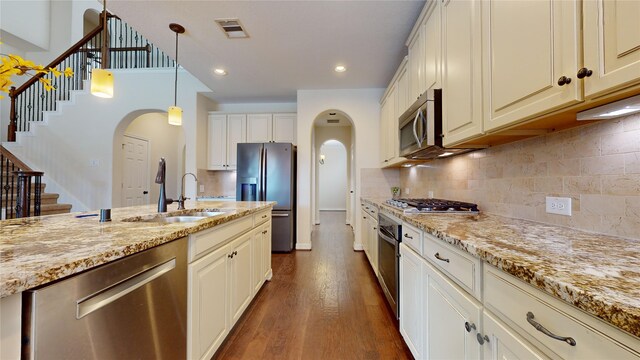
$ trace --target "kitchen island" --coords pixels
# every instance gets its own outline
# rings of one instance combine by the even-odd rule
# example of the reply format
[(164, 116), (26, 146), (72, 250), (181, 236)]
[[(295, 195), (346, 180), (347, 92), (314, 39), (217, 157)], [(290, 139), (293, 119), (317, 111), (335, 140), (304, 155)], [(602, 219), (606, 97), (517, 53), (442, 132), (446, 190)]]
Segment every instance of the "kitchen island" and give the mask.
[[(110, 222), (99, 222), (98, 216), (87, 216), (98, 212), (77, 213), (0, 221), (0, 286), (2, 347), (0, 355), (15, 354), (20, 345), (20, 295), (23, 291), (49, 284), (115, 261), (176, 240), (189, 237), (188, 261), (202, 260), (219, 250), (223, 250), (234, 244), (224, 245), (240, 235), (246, 245), (248, 259), (256, 260), (269, 269), (262, 272), (268, 279), (270, 275), (270, 263), (263, 259), (266, 255), (254, 254), (254, 248), (270, 254), (270, 247), (265, 242), (270, 235), (270, 212), (274, 202), (205, 202), (194, 201), (186, 203), (186, 210), (177, 210), (177, 204), (170, 205), (167, 213), (157, 214), (155, 205), (112, 209)], [(235, 310), (241, 314), (266, 277), (255, 276), (255, 271), (265, 269), (252, 264), (244, 276), (255, 282), (247, 283), (249, 292)], [(223, 212), (216, 215), (189, 222), (164, 222), (162, 218), (192, 214), (196, 211)], [(191, 288), (192, 282), (191, 274), (188, 281)], [(254, 247), (254, 239), (259, 245)]]
[[(565, 322), (572, 321), (589, 324), (582, 332), (608, 332), (608, 326), (616, 333), (614, 341), (624, 347), (631, 348), (636, 357), (640, 354), (640, 253), (640, 241), (585, 232), (563, 227), (482, 213), (473, 215), (459, 214), (405, 214), (400, 210), (385, 204), (384, 199), (361, 199), (364, 203), (375, 206), (380, 212), (392, 215), (403, 221), (403, 234), (408, 235), (404, 228), (415, 229), (413, 233), (424, 237), (424, 243), (404, 241), (405, 255), (428, 260), (425, 266), (435, 268), (466, 295), (470, 295), (475, 307), (492, 310), (486, 320), (496, 313), (506, 316), (529, 300), (524, 294), (532, 294), (533, 304), (553, 304), (554, 309), (559, 308), (557, 319), (570, 313)], [(526, 334), (530, 332), (551, 339), (553, 345), (563, 343), (545, 335), (531, 323), (543, 315), (541, 310), (530, 318), (525, 310), (523, 314), (518, 313), (515, 320), (508, 319), (504, 321)], [(546, 356), (565, 358), (564, 350), (575, 356), (576, 345), (565, 344), (558, 352), (552, 346)], [(466, 264), (478, 264), (475, 268), (469, 265), (470, 273), (465, 275), (463, 268)], [(544, 348), (545, 344), (532, 340), (536, 347)], [(589, 346), (584, 340), (577, 347)], [(451, 261), (443, 252), (451, 253)], [(522, 296), (520, 304), (515, 296)], [(465, 333), (474, 333), (469, 327)], [(460, 267), (455, 269), (456, 258)], [(476, 330), (480, 335), (480, 324)]]

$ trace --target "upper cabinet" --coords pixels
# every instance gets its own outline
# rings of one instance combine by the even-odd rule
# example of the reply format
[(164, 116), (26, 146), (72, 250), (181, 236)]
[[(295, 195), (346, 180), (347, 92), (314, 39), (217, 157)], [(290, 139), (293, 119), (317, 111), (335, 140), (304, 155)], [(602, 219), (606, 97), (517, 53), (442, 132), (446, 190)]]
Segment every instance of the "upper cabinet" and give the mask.
[(296, 114), (287, 113), (281, 114), (247, 114), (247, 142), (251, 143), (262, 142), (289, 142), (295, 144), (296, 122)]
[(584, 91), (586, 97), (603, 95), (622, 88), (640, 83), (640, 2), (625, 0), (583, 0), (584, 69), (580, 75), (574, 71), (574, 75), (584, 76)]
[(415, 101), (416, 101), (425, 89), (425, 80), (424, 76), (425, 74), (424, 39), (423, 34), (424, 30), (421, 26), (417, 28), (413, 37), (408, 44), (408, 61), (409, 85), (409, 106)]
[(208, 121), (208, 170), (235, 170), (237, 165), (236, 159), (237, 157), (237, 144), (246, 141), (246, 115), (242, 114), (210, 114)]
[(578, 1), (573, 0), (553, 1), (540, 1), (536, 0), (514, 1), (491, 0), (482, 4), (483, 45), (484, 53), (485, 104), (484, 131), (491, 131), (519, 121), (582, 101), (581, 83), (576, 77), (576, 72), (579, 67), (579, 45), (580, 27)]
[(483, 127), (482, 116), (482, 90), (481, 7), (484, 3), (479, 1), (447, 0), (442, 3), (442, 32), (443, 52), (442, 81), (443, 95), (442, 114), (443, 120), (444, 146), (451, 145), (482, 134)]
[(402, 65), (397, 71), (390, 86), (385, 93), (381, 102), (380, 115), (380, 163), (381, 167), (389, 167), (398, 165), (406, 159), (399, 157), (399, 117), (406, 109), (408, 101), (408, 70), (406, 66), (407, 61), (403, 61)]

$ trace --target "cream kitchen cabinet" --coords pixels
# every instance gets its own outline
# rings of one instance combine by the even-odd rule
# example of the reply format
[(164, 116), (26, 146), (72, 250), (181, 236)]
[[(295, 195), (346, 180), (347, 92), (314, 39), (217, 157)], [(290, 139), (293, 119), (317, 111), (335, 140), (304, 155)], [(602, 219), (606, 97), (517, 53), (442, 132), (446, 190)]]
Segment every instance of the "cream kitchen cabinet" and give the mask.
[(485, 360), (520, 360), (549, 359), (545, 356), (525, 340), (520, 337), (511, 329), (487, 311), (483, 312), (483, 334), (480, 335), (483, 342), (483, 351)]
[(399, 150), (398, 146), (397, 99), (397, 87), (395, 81), (388, 92), (386, 97), (382, 103), (381, 112), (380, 143), (381, 155), (381, 166), (383, 167), (395, 164), (398, 159)]
[(442, 109), (444, 145), (451, 146), (483, 134), (482, 94), (482, 77), (481, 6), (486, 6), (484, 2), (476, 1), (445, 0), (442, 4), (442, 80), (443, 98)]
[[(262, 224), (257, 224), (255, 216), (247, 216), (189, 236), (188, 292), (189, 290), (188, 304), (187, 359), (210, 359), (248, 306), (259, 288), (254, 285), (258, 282), (262, 285), (265, 279), (270, 279), (270, 236), (267, 244), (264, 236), (260, 240), (260, 254), (256, 256), (255, 246), (256, 242), (255, 233), (271, 228), (270, 215)], [(270, 214), (270, 210), (265, 210), (258, 214)], [(258, 267), (263, 269), (259, 272), (254, 271)], [(265, 259), (269, 250), (269, 260)], [(254, 278), (262, 276), (261, 280)]]
[(400, 242), (400, 265), (399, 290), (399, 314), (400, 320), (399, 322), (400, 332), (415, 359), (421, 359), (426, 357), (426, 353), (429, 341), (425, 341), (425, 326), (427, 317), (425, 303), (427, 296), (425, 292), (423, 267), (424, 261), (419, 255), (404, 244)]
[(580, 2), (576, 0), (552, 1), (538, 1), (534, 0), (516, 1), (493, 0), (482, 3), (482, 19), (483, 37), (485, 100), (484, 131), (488, 132), (520, 122), (582, 101), (581, 81), (575, 77), (580, 61)]
[(254, 288), (254, 294), (257, 293), (266, 280), (271, 279), (271, 221), (262, 222), (262, 216), (267, 214), (259, 214), (254, 217), (255, 218), (254, 222), (257, 224), (263, 223), (255, 228), (253, 236), (253, 264), (252, 271), (253, 273), (252, 280)]
[(594, 97), (606, 94), (622, 88), (640, 83), (640, 2), (625, 0), (583, 0), (584, 71), (578, 73), (574, 71), (574, 75), (584, 76), (584, 91), (586, 97)]
[(423, 342), (427, 344), (425, 352), (430, 359), (480, 359), (481, 349), (477, 337), (476, 329), (479, 329), (481, 323), (482, 305), (451, 282), (441, 273), (426, 262), (423, 266), (424, 275), (422, 275), (425, 288), (422, 309), (426, 309), (427, 317), (425, 336)]
[(377, 209), (371, 205), (362, 203), (361, 212), (362, 219), (361, 234), (361, 240), (363, 248), (371, 267), (376, 275), (378, 274), (378, 240), (377, 229), (378, 225), (377, 216)]
[[(407, 61), (408, 61), (406, 56), (402, 63), (400, 64), (398, 78), (396, 83), (397, 89), (397, 101), (396, 99), (397, 114), (396, 118), (392, 120), (394, 128), (394, 133), (397, 138), (398, 132), (399, 122), (399, 118), (409, 107), (413, 103), (409, 97), (409, 77), (408, 72), (406, 66)], [(400, 151), (397, 148), (396, 151)]]
[(235, 170), (237, 166), (237, 143), (246, 142), (246, 115), (242, 114), (209, 114), (208, 123), (208, 170)]
[(408, 61), (407, 63), (409, 79), (409, 93), (410, 105), (426, 90), (425, 85), (425, 62), (424, 39), (424, 27), (419, 23), (415, 27), (413, 36), (408, 43)]
[(288, 113), (265, 114), (247, 114), (247, 142), (251, 143), (262, 142), (290, 142), (295, 144), (296, 122), (296, 114)]

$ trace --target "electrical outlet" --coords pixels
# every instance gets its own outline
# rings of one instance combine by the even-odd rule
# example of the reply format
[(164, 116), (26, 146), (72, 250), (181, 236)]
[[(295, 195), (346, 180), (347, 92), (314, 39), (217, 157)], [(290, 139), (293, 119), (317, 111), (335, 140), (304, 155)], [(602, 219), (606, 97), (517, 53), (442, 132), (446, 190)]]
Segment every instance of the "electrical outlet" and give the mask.
[(434, 195), (433, 191), (428, 191), (428, 198), (432, 199), (433, 197), (434, 199)]
[(203, 185), (199, 185), (199, 192), (202, 193), (205, 191), (205, 186)]
[(410, 193), (410, 188), (405, 188), (405, 192), (404, 190), (405, 195), (409, 195)]
[(546, 211), (547, 213), (563, 215), (570, 216), (572, 215), (571, 210), (571, 198), (561, 197), (546, 197)]
[(96, 167), (100, 165), (100, 161), (97, 159), (90, 159), (89, 162), (89, 167)]

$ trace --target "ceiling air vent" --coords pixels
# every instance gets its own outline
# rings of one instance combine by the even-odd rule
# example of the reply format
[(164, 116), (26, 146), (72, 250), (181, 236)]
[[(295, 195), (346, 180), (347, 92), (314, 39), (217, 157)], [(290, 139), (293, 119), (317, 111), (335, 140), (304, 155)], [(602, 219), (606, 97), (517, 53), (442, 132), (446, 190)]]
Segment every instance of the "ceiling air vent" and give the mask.
[(249, 36), (238, 19), (216, 19), (215, 22), (219, 25), (221, 29), (224, 33), (229, 39), (233, 39), (248, 38)]
[(340, 122), (340, 120), (338, 119), (327, 119), (327, 123), (332, 124), (336, 124)]

